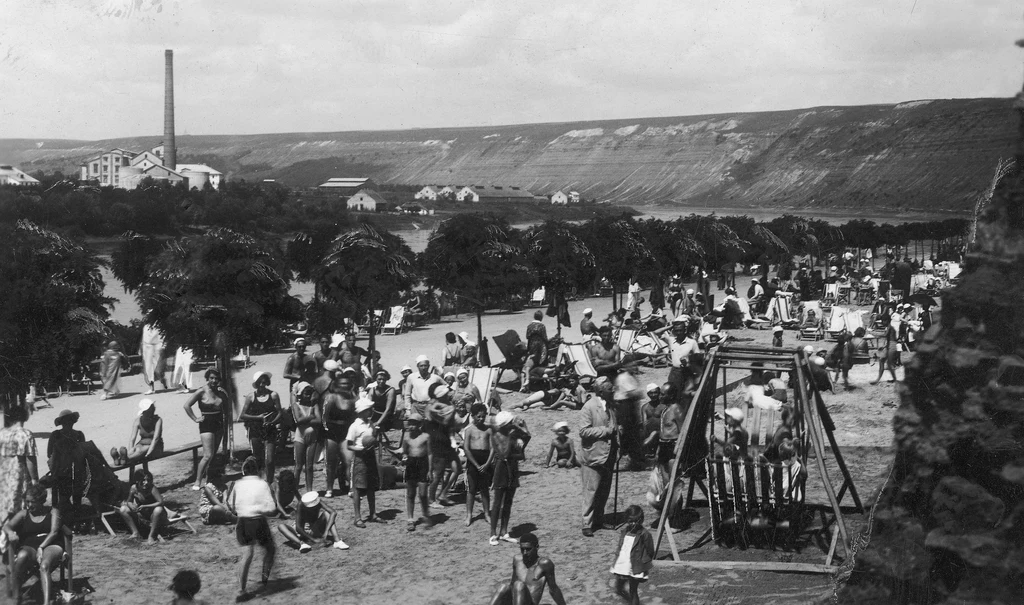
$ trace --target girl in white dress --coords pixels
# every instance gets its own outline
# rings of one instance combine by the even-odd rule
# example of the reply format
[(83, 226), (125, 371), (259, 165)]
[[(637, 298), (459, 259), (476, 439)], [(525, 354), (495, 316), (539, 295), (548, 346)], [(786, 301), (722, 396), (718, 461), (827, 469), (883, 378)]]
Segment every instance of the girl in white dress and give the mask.
[[(640, 605), (638, 593), (639, 583), (649, 580), (649, 571), (653, 567), (654, 547), (652, 535), (644, 528), (644, 514), (641, 506), (631, 505), (625, 510), (627, 522), (620, 539), (611, 571), (615, 576), (616, 592), (632, 605)], [(624, 590), (628, 582), (629, 591)]]

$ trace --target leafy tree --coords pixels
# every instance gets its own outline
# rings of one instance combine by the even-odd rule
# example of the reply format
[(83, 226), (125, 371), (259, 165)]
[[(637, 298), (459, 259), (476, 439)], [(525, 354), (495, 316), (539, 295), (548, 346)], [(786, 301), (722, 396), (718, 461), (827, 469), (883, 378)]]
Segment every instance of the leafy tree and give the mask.
[[(551, 295), (557, 309), (571, 290), (590, 291), (596, 279), (596, 265), (594, 256), (580, 237), (575, 234), (566, 222), (550, 220), (528, 230), (525, 235), (527, 256), (537, 276), (539, 282)], [(560, 332), (563, 317), (558, 317), (556, 323)]]
[(640, 278), (642, 273), (649, 268), (653, 260), (650, 250), (635, 220), (629, 215), (624, 214), (618, 217), (603, 216), (592, 219), (583, 224), (582, 234), (585, 242), (594, 255), (598, 273), (609, 280), (613, 286), (612, 302), (613, 310), (619, 306), (618, 293), (624, 292), (630, 278)]
[(428, 286), (453, 294), (470, 303), (477, 315), (478, 341), (482, 343), (482, 315), (487, 308), (500, 305), (529, 289), (536, 281), (527, 264), (522, 245), (520, 232), (510, 227), (504, 219), (491, 215), (468, 214), (449, 218), (441, 222), (433, 233), (421, 258), (421, 264)]
[(0, 396), (9, 401), (25, 393), (30, 383), (62, 384), (72, 369), (80, 367), (94, 357), (108, 331), (105, 322), (109, 315), (107, 308), (113, 301), (103, 295), (104, 283), (100, 274), (101, 261), (83, 246), (23, 219), (16, 226), (0, 225), (0, 235), (5, 243), (0, 249), (0, 286), (4, 303), (0, 308)]
[(744, 252), (745, 241), (726, 223), (717, 215), (701, 216), (692, 214), (680, 220), (681, 226), (694, 236), (703, 253), (703, 259), (704, 267), (712, 272), (718, 270), (724, 262), (736, 262)]
[(651, 303), (653, 308), (664, 307), (663, 291), (666, 277), (676, 274), (688, 277), (694, 263), (698, 261), (703, 251), (692, 234), (688, 233), (679, 221), (668, 222), (655, 219), (639, 221), (639, 230), (646, 241), (652, 257), (652, 262), (643, 273), (643, 278), (651, 283)]
[[(369, 312), (372, 318), (372, 311), (390, 306), (401, 291), (411, 288), (414, 284), (413, 264), (414, 254), (400, 237), (383, 230), (379, 230), (365, 222), (357, 230), (344, 233), (334, 238), (321, 264), (315, 272), (314, 280), (327, 303), (333, 306), (344, 316), (356, 320)], [(370, 330), (369, 347), (373, 351), (375, 330)], [(326, 333), (328, 326), (318, 325), (314, 328)]]

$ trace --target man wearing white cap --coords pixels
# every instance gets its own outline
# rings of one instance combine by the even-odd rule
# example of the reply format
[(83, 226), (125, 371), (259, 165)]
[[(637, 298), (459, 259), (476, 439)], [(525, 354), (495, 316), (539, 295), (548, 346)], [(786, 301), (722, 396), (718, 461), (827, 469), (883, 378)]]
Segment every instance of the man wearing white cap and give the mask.
[(701, 352), (697, 342), (692, 336), (689, 329), (689, 316), (681, 315), (674, 318), (671, 328), (672, 338), (669, 346), (671, 369), (667, 380), (682, 392), (687, 380), (692, 380), (697, 375), (691, 361), (693, 357)]
[(597, 335), (597, 327), (592, 319), (593, 311), (590, 307), (583, 310), (583, 317), (580, 322), (579, 328), (582, 335), (585, 339), (593, 335)]
[(376, 460), (376, 428), (368, 422), (373, 409), (373, 402), (370, 398), (362, 397), (355, 404), (356, 419), (349, 427), (346, 440), (351, 456), (350, 478), (351, 494), (354, 510), (354, 526), (361, 528), (366, 526), (361, 516), (360, 503), (361, 497), (366, 496), (369, 513), (366, 521), (375, 522), (375, 493), (379, 488), (379, 473)]
[(456, 381), (452, 389), (450, 396), (452, 403), (456, 408), (456, 413), (461, 416), (467, 415), (469, 410), (473, 404), (482, 402), (482, 397), (478, 387), (476, 385), (469, 382), (469, 370), (463, 366), (456, 373)]
[(612, 403), (613, 384), (607, 379), (600, 379), (595, 386), (595, 395), (586, 402), (581, 410), (581, 427), (579, 432), (581, 443), (580, 455), (583, 504), (582, 511), (583, 535), (589, 537), (594, 536), (594, 530), (602, 528), (605, 505), (610, 492), (613, 478), (613, 470), (617, 457), (617, 443), (618, 425)]
[(427, 418), (427, 407), (431, 399), (429, 391), (431, 384), (444, 384), (443, 379), (431, 371), (431, 364), (426, 355), (419, 355), (416, 360), (417, 371), (410, 376), (403, 393), (407, 414), (415, 413), (424, 418)]

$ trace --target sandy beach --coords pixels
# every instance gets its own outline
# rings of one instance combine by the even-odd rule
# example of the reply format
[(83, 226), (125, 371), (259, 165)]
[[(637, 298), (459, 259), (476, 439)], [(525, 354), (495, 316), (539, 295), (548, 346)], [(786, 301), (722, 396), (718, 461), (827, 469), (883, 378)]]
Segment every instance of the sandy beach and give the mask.
[[(410, 533), (405, 530), (404, 489), (378, 493), (377, 508), (385, 522), (354, 529), (350, 499), (336, 495), (330, 502), (338, 509), (342, 537), (352, 548), (346, 552), (319, 548), (303, 555), (279, 543), (278, 560), (270, 585), (252, 602), (304, 604), (317, 602), (439, 604), (487, 603), (495, 584), (509, 577), (514, 545), (489, 546), (488, 530), (481, 518), (467, 529), (463, 505), (436, 511), (434, 528)], [(513, 536), (531, 530), (539, 536), (541, 553), (555, 561), (558, 579), (569, 603), (618, 603), (608, 572), (618, 533), (604, 530), (591, 539), (580, 535), (580, 480), (578, 471), (542, 468), (554, 421), (566, 420), (578, 445), (579, 418), (576, 412), (523, 411), (523, 415), (536, 439), (530, 445), (512, 515)], [(205, 527), (196, 519), (198, 534), (179, 533), (166, 542), (151, 547), (120, 535), (114, 539), (104, 534), (76, 536), (75, 576), (86, 579), (95, 592), (87, 597), (90, 603), (133, 603), (169, 600), (167, 585), (178, 568), (198, 569), (205, 585), (200, 595), (208, 603), (231, 603), (236, 593), (235, 566), (239, 553), (232, 527)], [(658, 567), (641, 592), (643, 603), (759, 603), (825, 602), (835, 589), (830, 577), (760, 572), (714, 572)], [(850, 374), (855, 390), (825, 397), (837, 427), (836, 436), (854, 476), (860, 496), (867, 504), (885, 479), (891, 455), (891, 421), (897, 398), (892, 384), (868, 385), (878, 366), (857, 366)], [(58, 411), (68, 408), (81, 414), (77, 427), (104, 452), (127, 441), (136, 406), (146, 388), (139, 375), (124, 379), (122, 396), (108, 401), (94, 396), (65, 396), (51, 400), (53, 407), (39, 410), (28, 423), (42, 452)], [(437, 360), (447, 331), (476, 333), (476, 317), (463, 315), (394, 336), (379, 336), (377, 342), (384, 365), (394, 374), (421, 353)], [(197, 497), (190, 489), (191, 459), (188, 453), (149, 465), (172, 508), (195, 517)], [(153, 397), (165, 422), (164, 439), (169, 447), (198, 440), (197, 429), (181, 408), (187, 396), (164, 390)], [(252, 356), (255, 365), (236, 374), (240, 393), (248, 393), (253, 371), (272, 372), (272, 390), (287, 393), (281, 374), (288, 352)], [(711, 544), (694, 553), (706, 559), (779, 557), (820, 562), (824, 553), (812, 545), (799, 554), (725, 550)], [(633, 503), (643, 506), (650, 522), (655, 512), (643, 500), (649, 472), (620, 472), (618, 511)], [(487, 313), (483, 319), (484, 335), (490, 337), (512, 328), (523, 334), (534, 308), (515, 313)], [(595, 298), (569, 302), (571, 319), (578, 322), (585, 307), (593, 307), (598, 320), (611, 310), (611, 298)], [(771, 331), (737, 330), (731, 336), (746, 344), (769, 345)], [(683, 544), (691, 544), (707, 525), (707, 508), (700, 508), (701, 521), (675, 536)], [(643, 369), (640, 383), (664, 381), (668, 369)], [(864, 531), (864, 520), (858, 514), (848, 520), (853, 532)], [(812, 488), (816, 470), (812, 467), (807, 500), (824, 497)], [(786, 331), (786, 347), (801, 345), (793, 331)], [(564, 328), (567, 339), (579, 340), (578, 327)], [(518, 393), (502, 393), (507, 404), (522, 400)], [(235, 449), (247, 448), (238, 425)], [(279, 456), (279, 465), (289, 465), (290, 451)], [(493, 344), (490, 348), (493, 363), (502, 358)], [(324, 477), (318, 466), (316, 485), (323, 489)], [(544, 318), (550, 334), (554, 333), (553, 319)], [(203, 384), (197, 373), (194, 385)]]

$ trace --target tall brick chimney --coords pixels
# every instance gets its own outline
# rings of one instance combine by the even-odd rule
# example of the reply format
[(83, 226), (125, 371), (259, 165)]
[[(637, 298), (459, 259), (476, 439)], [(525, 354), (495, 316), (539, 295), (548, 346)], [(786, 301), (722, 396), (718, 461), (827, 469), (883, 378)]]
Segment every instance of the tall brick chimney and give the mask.
[(165, 93), (164, 116), (164, 165), (172, 170), (176, 170), (177, 164), (175, 136), (174, 107), (173, 64), (173, 50), (165, 50)]

